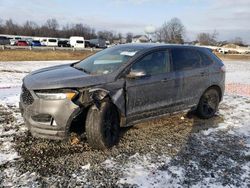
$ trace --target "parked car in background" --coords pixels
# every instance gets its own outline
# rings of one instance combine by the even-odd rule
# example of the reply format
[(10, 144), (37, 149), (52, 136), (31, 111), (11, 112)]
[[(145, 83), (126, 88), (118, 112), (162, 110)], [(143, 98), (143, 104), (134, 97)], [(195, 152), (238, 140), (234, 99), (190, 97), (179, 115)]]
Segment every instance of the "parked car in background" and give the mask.
[(37, 47), (42, 46), (39, 40), (32, 40), (30, 43), (31, 46), (39, 46)]
[(70, 41), (68, 40), (58, 40), (58, 47), (70, 47)]
[(0, 45), (9, 45), (10, 44), (10, 40), (6, 37), (4, 36), (0, 36)]
[(20, 38), (22, 37), (13, 37), (15, 38), (11, 38), (10, 41), (10, 45), (14, 46), (15, 44), (16, 46), (17, 41), (22, 39)]
[(219, 53), (226, 54), (230, 51), (229, 50), (224, 48), (219, 48), (218, 51)]
[(103, 39), (91, 39), (90, 41), (89, 39), (90, 45), (90, 47), (101, 48), (106, 48), (107, 46), (106, 45), (106, 41)]
[(110, 41), (106, 40), (108, 41), (105, 41), (106, 48), (112, 47), (111, 46)]
[(127, 44), (108, 48), (85, 59), (75, 63), (46, 68), (31, 73), (23, 79), (22, 93), (20, 99), (20, 109), (26, 124), (33, 136), (51, 139), (61, 139), (66, 138), (69, 134), (70, 130), (85, 130), (88, 142), (93, 148), (104, 149), (111, 147), (119, 141), (120, 127), (130, 126), (134, 124), (154, 117), (155, 118), (165, 114), (170, 114), (180, 110), (191, 109), (201, 118), (207, 119), (213, 117), (218, 109), (219, 104), (223, 97), (225, 85), (225, 68), (223, 62), (208, 49), (200, 47), (175, 45), (151, 44)]
[(85, 48), (90, 48), (91, 47), (90, 44), (89, 40), (85, 40)]
[(53, 47), (57, 47), (58, 45), (58, 39), (52, 38), (48, 38), (46, 39), (42, 39), (41, 44), (43, 46)]
[(15, 45), (18, 46), (29, 46), (28, 42), (25, 40), (18, 40)]
[(70, 37), (70, 46), (74, 48), (85, 48), (85, 44), (84, 37), (77, 36), (74, 36)]

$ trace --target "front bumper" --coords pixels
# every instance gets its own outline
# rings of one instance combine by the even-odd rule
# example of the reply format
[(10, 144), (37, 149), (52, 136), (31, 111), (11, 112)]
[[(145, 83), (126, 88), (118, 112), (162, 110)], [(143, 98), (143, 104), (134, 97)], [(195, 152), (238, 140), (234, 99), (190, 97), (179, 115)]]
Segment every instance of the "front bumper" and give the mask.
[(26, 104), (23, 100), (22, 96), (20, 97), (20, 101), (19, 105), (22, 115), (24, 119), (25, 123), (33, 136), (36, 137), (50, 139), (64, 139), (67, 137), (71, 123), (75, 116), (80, 112), (80, 107), (75, 104), (71, 101), (67, 99), (63, 100), (44, 100), (37, 97), (33, 91), (29, 91), (33, 98), (32, 104)]

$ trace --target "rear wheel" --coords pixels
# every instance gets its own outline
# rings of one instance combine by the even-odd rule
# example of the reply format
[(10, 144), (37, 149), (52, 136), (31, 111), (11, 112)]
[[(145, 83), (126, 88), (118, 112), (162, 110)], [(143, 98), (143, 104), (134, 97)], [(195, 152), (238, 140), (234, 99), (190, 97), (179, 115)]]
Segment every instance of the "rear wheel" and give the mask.
[(87, 115), (86, 124), (86, 133), (88, 142), (90, 146), (96, 149), (104, 149), (109, 148), (115, 145), (119, 140), (119, 127), (120, 129), (119, 123), (120, 125), (119, 115), (116, 108), (113, 104), (108, 102), (104, 102), (103, 104), (102, 102), (100, 109), (98, 109), (94, 106), (91, 107)]
[(199, 102), (197, 109), (197, 113), (200, 118), (206, 119), (210, 118), (214, 116), (218, 109), (219, 104), (220, 100), (219, 98), (219, 94), (217, 90), (213, 88), (209, 89), (208, 89), (202, 96)]

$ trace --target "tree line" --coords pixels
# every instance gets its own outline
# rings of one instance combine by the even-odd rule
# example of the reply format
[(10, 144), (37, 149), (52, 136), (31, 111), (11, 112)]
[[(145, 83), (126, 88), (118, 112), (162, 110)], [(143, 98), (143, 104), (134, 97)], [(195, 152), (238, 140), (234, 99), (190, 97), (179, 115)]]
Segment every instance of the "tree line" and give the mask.
[[(120, 33), (117, 33), (113, 31), (109, 31), (105, 30), (96, 31), (95, 28), (85, 25), (81, 23), (73, 24), (68, 24), (60, 26), (56, 19), (48, 19), (45, 23), (40, 25), (32, 21), (27, 21), (23, 24), (17, 24), (11, 19), (4, 21), (0, 19), (0, 33), (3, 34), (15, 35), (36, 36), (46, 37), (67, 38), (71, 36), (84, 36), (85, 39), (99, 38), (103, 39), (108, 40), (112, 43), (115, 40), (120, 40), (124, 37), (126, 39), (126, 42), (131, 42), (134, 35), (132, 32), (129, 32), (124, 36)], [(183, 44), (185, 36), (186, 29), (180, 19), (176, 18), (173, 18), (168, 21), (163, 23), (155, 32), (151, 34), (155, 41), (160, 42), (179, 44)], [(202, 45), (217, 45), (218, 43), (217, 38), (218, 34), (217, 30), (212, 33), (207, 33), (205, 32), (197, 34), (195, 42), (199, 43)], [(240, 37), (236, 37), (236, 38), (230, 41), (231, 42), (240, 45), (245, 45)]]
[(72, 24), (68, 24), (61, 26), (59, 24), (57, 20), (55, 19), (48, 19), (44, 24), (40, 25), (39, 25), (33, 21), (27, 21), (23, 24), (18, 24), (16, 23), (11, 19), (4, 21), (0, 19), (0, 34), (17, 35), (32, 36), (49, 37), (64, 38), (68, 38), (71, 36), (84, 36), (85, 39), (100, 38), (112, 41), (115, 39), (119, 39), (123, 36), (122, 35), (113, 31), (101, 30), (103, 31), (97, 31), (93, 28), (87, 25), (81, 24), (83, 23)]

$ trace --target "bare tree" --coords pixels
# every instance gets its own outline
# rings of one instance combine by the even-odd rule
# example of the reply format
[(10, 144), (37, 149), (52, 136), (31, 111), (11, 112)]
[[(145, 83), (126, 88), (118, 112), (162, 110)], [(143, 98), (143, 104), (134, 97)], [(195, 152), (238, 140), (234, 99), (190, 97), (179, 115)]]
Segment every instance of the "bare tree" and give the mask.
[(157, 30), (155, 34), (158, 41), (163, 42), (170, 43), (174, 43), (181, 44), (185, 41), (183, 39), (185, 31), (185, 28), (180, 19), (176, 18), (172, 18), (170, 21), (166, 22)]
[(26, 21), (24, 25), (22, 26), (22, 30), (21, 34), (24, 35), (33, 36), (37, 34), (36, 30), (38, 27), (38, 25), (34, 22), (30, 21)]
[(218, 35), (218, 32), (215, 30), (212, 34), (208, 33), (199, 33), (197, 36), (197, 41), (202, 45), (215, 45), (216, 43), (216, 39)]
[(167, 26), (169, 37), (169, 42), (172, 43), (177, 43), (179, 44), (184, 42), (183, 38), (185, 30), (184, 26), (181, 21), (177, 18), (175, 18), (171, 19), (167, 24)]
[(68, 38), (71, 36), (82, 36), (86, 39), (91, 39), (99, 37), (102, 38), (111, 42), (115, 39), (122, 39), (122, 34), (120, 33), (117, 34), (113, 31), (102, 30), (97, 33), (94, 28), (91, 27), (87, 25), (81, 24), (83, 23), (71, 24), (67, 24), (60, 26), (56, 19), (51, 19), (47, 20), (44, 24), (40, 25), (39, 25), (32, 21), (26, 21), (23, 25), (19, 25), (15, 23), (10, 19), (3, 22), (2, 22), (0, 18), (0, 34), (19, 35), (32, 36), (51, 37), (64, 38)]
[(211, 44), (212, 38), (210, 34), (208, 33), (199, 33), (197, 36), (197, 41), (202, 45), (210, 45)]
[(115, 36), (114, 32), (110, 31), (99, 31), (98, 34), (98, 38), (106, 40), (109, 40), (110, 42), (114, 42), (113, 41), (115, 37)]
[(0, 33), (3, 33), (4, 31), (3, 24), (2, 26), (3, 22), (3, 21), (0, 17)]
[(243, 41), (241, 37), (235, 37), (232, 41), (233, 43), (240, 46), (244, 46), (244, 45)]
[(165, 34), (165, 33), (163, 29), (161, 28), (159, 28), (155, 31), (154, 36), (158, 42), (164, 42), (165, 40), (164, 41), (165, 36), (164, 38)]
[(18, 34), (20, 30), (18, 25), (13, 22), (12, 19), (8, 19), (10, 20), (6, 20), (4, 28), (4, 32), (10, 34), (16, 35)]
[(118, 37), (121, 42), (122, 39), (122, 33), (118, 33)]
[(59, 29), (59, 25), (56, 19), (48, 19), (45, 24), (45, 26), (49, 28), (51, 30), (55, 30)]
[(132, 41), (133, 35), (134, 34), (130, 32), (126, 34), (126, 43), (131, 43)]
[(45, 33), (48, 35), (46, 36), (57, 37), (60, 35), (58, 33), (59, 25), (56, 19), (48, 19), (44, 25), (40, 28), (41, 33)]

